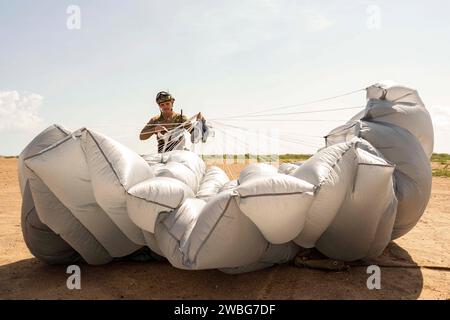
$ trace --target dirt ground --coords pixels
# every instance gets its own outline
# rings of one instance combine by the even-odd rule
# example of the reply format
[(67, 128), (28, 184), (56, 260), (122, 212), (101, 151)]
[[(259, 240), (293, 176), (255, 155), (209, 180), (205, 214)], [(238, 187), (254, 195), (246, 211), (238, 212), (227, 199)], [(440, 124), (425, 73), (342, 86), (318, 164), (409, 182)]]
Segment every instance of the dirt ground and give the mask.
[[(17, 159), (0, 158), (0, 299), (7, 299), (450, 299), (450, 178), (434, 178), (432, 196), (427, 209), (419, 223), (410, 233), (390, 244), (382, 256), (373, 263), (391, 266), (381, 268), (381, 290), (369, 290), (366, 285), (367, 278), (366, 267), (352, 267), (349, 271), (339, 272), (329, 272), (296, 267), (292, 264), (281, 265), (260, 271), (234, 276), (225, 274), (217, 270), (197, 271), (186, 271), (173, 268), (168, 262), (118, 262), (98, 267), (81, 265), (81, 290), (68, 290), (66, 286), (66, 266), (48, 266), (35, 259), (28, 250), (22, 238), (20, 219), (21, 198), (17, 178)], [(243, 165), (228, 165), (225, 169), (230, 176), (235, 177)]]

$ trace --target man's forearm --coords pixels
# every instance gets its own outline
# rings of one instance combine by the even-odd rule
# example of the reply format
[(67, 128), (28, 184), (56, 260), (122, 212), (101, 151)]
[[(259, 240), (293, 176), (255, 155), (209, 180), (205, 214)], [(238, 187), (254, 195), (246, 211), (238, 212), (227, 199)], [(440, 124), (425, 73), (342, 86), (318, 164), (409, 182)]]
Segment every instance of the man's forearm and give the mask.
[(150, 129), (150, 126), (148, 125), (147, 124), (141, 132), (140, 135), (140, 140), (146, 140), (150, 138), (155, 132), (155, 130), (154, 129)]

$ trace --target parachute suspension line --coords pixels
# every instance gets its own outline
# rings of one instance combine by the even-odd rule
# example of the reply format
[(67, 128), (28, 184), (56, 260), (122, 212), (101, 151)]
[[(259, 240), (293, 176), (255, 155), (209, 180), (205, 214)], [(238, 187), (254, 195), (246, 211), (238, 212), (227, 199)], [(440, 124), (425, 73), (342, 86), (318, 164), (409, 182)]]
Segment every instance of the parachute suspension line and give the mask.
[[(176, 123), (164, 123), (164, 125), (180, 125), (180, 123), (178, 122)], [(148, 124), (148, 126), (157, 126), (162, 124)], [(189, 122), (190, 121), (186, 121), (182, 124)]]
[[(185, 121), (181, 123), (174, 123), (178, 125), (177, 126), (169, 130), (164, 134), (161, 134), (163, 135), (157, 133), (157, 139), (161, 139), (164, 141), (163, 152), (173, 147), (182, 142), (183, 139), (185, 139), (184, 134), (184, 130), (179, 130), (180, 128), (184, 127), (187, 123), (191, 123), (193, 119), (195, 119), (197, 115), (194, 115)], [(177, 130), (180, 132), (174, 137), (173, 135)], [(149, 133), (154, 131), (150, 130), (148, 131), (141, 132), (144, 133)], [(153, 124), (156, 125), (165, 125), (163, 124)]]
[[(212, 119), (215, 120), (220, 120), (239, 119), (251, 117), (251, 118), (258, 117), (270, 116), (270, 117), (274, 116), (289, 115), (303, 114), (320, 113), (336, 111), (348, 110), (357, 109), (361, 109), (365, 107), (363, 106), (359, 106), (355, 107), (350, 107), (334, 108), (317, 110), (299, 111), (295, 112), (279, 113), (259, 114), (251, 115), (239, 115), (222, 118)], [(275, 121), (278, 119), (272, 119)]]
[[(278, 140), (283, 142), (287, 142), (303, 146), (313, 147), (316, 148), (320, 148), (321, 146), (299, 139), (283, 138), (278, 138), (261, 132), (261, 134), (269, 138), (269, 139)], [(236, 129), (246, 132), (250, 131), (249, 130), (234, 126), (230, 126), (216, 121), (214, 123), (226, 128), (231, 128), (229, 127)], [(232, 135), (230, 133), (225, 131), (226, 130), (220, 130), (223, 131), (227, 134), (228, 134)]]
[[(113, 123), (109, 124), (99, 124), (85, 125), (85, 127), (92, 128), (96, 128), (113, 127), (117, 127), (117, 125), (120, 125), (122, 127), (126, 126), (127, 127), (132, 127), (139, 126), (143, 123), (124, 123), (122, 124)], [(164, 123), (164, 125), (179, 125), (180, 123), (178, 122), (176, 123)], [(161, 124), (159, 124), (147, 124), (147, 126), (157, 126)]]
[[(240, 144), (244, 146), (244, 150), (246, 150), (247, 151), (243, 153), (245, 154), (246, 153), (251, 154), (251, 149), (249, 148), (249, 144), (244, 141), (242, 141), (239, 137), (229, 133), (228, 131), (223, 130), (219, 128), (216, 128), (221, 131), (226, 135), (232, 136), (235, 140), (236, 141), (240, 143)], [(273, 162), (274, 160), (272, 156), (270, 155), (257, 155), (258, 162), (260, 160), (264, 162)], [(302, 145), (304, 144), (299, 144)]]
[[(299, 139), (294, 139), (287, 137), (275, 137), (265, 133), (260, 133), (263, 135), (269, 138), (269, 139), (276, 140), (283, 142), (287, 142), (303, 146), (313, 147), (316, 148), (320, 148), (321, 146)], [(246, 132), (250, 131), (249, 130), (233, 126), (232, 128)], [(224, 124), (221, 126), (223, 126), (227, 128), (228, 126)], [(220, 125), (222, 124), (217, 123)]]
[[(364, 106), (359, 106), (355, 107), (350, 107), (334, 108), (318, 110), (313, 110), (293, 112), (284, 113), (264, 114), (258, 114), (251, 117), (273, 116), (286, 115), (305, 114), (314, 113), (319, 113), (337, 111), (356, 109), (364, 108)], [(86, 127), (94, 128), (117, 127), (117, 124), (95, 124), (91, 125), (86, 125)], [(251, 116), (240, 115), (235, 116), (231, 116), (222, 118), (215, 118), (208, 120), (209, 122), (217, 120), (225, 120), (237, 118), (245, 118)], [(119, 125), (122, 127), (124, 126), (133, 127), (141, 124), (139, 123), (125, 123)], [(164, 123), (164, 125), (180, 125), (180, 123)], [(148, 127), (153, 127), (161, 124), (147, 124)], [(190, 122), (188, 119), (184, 124)], [(151, 131), (145, 131), (145, 134)]]
[[(292, 119), (245, 119), (245, 121), (258, 122), (274, 122), (278, 121), (283, 122), (344, 122), (344, 123), (348, 121), (348, 119), (334, 119), (330, 120), (322, 119), (294, 119), (290, 118)], [(220, 121), (240, 121), (236, 119), (235, 120), (231, 119), (230, 119), (220, 119)]]
[[(170, 124), (177, 124), (177, 126), (171, 129), (166, 133), (163, 135), (170, 135), (171, 132), (176, 130), (177, 129), (186, 125), (186, 124), (191, 122), (197, 115), (195, 115), (193, 116), (187, 120), (180, 124), (181, 123), (173, 123), (155, 124), (151, 124), (152, 126)], [(147, 133), (154, 132), (151, 130), (149, 131), (145, 131), (141, 133)], [(162, 136), (161, 137), (162, 139)]]
[(232, 138), (242, 146), (244, 147), (244, 153), (248, 150), (250, 150), (251, 145), (242, 139), (221, 128), (220, 127), (216, 127), (217, 130), (221, 131), (224, 135), (225, 137), (228, 136), (232, 137)]
[[(227, 135), (232, 137), (236, 142), (240, 143), (241, 146), (244, 147), (244, 154), (248, 153), (249, 155), (251, 152), (251, 145), (236, 135), (234, 135), (218, 127), (215, 128), (222, 132), (225, 136)], [(273, 160), (271, 156), (270, 155), (266, 156), (261, 155), (257, 155), (258, 158), (264, 161), (268, 162), (272, 162)]]
[(230, 136), (247, 148), (251, 147), (251, 145), (243, 139), (236, 135), (229, 132), (222, 128), (218, 127), (215, 128), (222, 132), (225, 136)]
[(182, 143), (184, 139), (185, 141), (184, 132), (180, 132), (175, 136), (165, 134), (162, 138), (157, 138), (159, 139), (163, 139), (164, 143), (163, 148), (163, 152), (166, 152), (166, 150), (171, 150), (171, 148), (177, 146), (175, 145)]
[[(241, 130), (245, 129), (241, 126), (237, 126), (229, 124), (226, 124), (219, 121), (210, 121), (214, 124), (218, 124), (219, 125), (228, 127), (237, 129)], [(324, 138), (323, 136), (309, 135), (299, 134), (295, 134), (295, 137), (302, 136), (304, 137), (317, 138), (323, 139)], [(286, 135), (288, 134), (283, 134)], [(246, 128), (245, 130), (247, 130)]]
[[(253, 112), (246, 113), (238, 116), (231, 116), (207, 120), (211, 122), (215, 120), (228, 121), (233, 121), (232, 119), (246, 118), (252, 115), (256, 117), (271, 116), (300, 114), (313, 113), (328, 112), (344, 110), (356, 109), (360, 107), (338, 108), (297, 112), (287, 113), (269, 114), (271, 113), (261, 114), (270, 111), (284, 109), (288, 109), (317, 103), (332, 100), (350, 95), (367, 90), (364, 88), (342, 94), (306, 102), (292, 105), (278, 106), (268, 108)], [(299, 121), (304, 122), (308, 121), (315, 122), (339, 121), (339, 122), (348, 120), (323, 120), (325, 119), (317, 120), (313, 119), (309, 120), (301, 119), (296, 120), (292, 119), (274, 119), (277, 121)], [(87, 125), (87, 127), (98, 128), (117, 127), (117, 124), (96, 124), (92, 125)], [(177, 124), (178, 126), (170, 130), (168, 133), (192, 121), (196, 116), (196, 115), (184, 122), (180, 124), (178, 123), (165, 123), (171, 125)], [(246, 119), (246, 121), (259, 121), (264, 122), (269, 121), (273, 121), (275, 120), (256, 119)], [(126, 123), (119, 126), (126, 126), (133, 127), (139, 125), (138, 123)], [(135, 134), (129, 134), (127, 135), (120, 135), (120, 137), (129, 137)], [(147, 126), (156, 126), (159, 124), (151, 124)], [(153, 130), (145, 131), (142, 133), (149, 133)]]
[[(262, 134), (270, 139), (284, 142), (288, 142), (296, 144), (310, 147), (319, 148), (319, 146), (315, 145), (312, 144), (306, 141), (299, 139), (281, 138), (272, 136), (268, 134), (260, 132)], [(242, 128), (235, 126), (231, 126), (224, 124), (223, 124), (216, 122), (217, 124), (222, 126), (226, 128), (230, 128), (239, 130), (245, 132), (249, 130)]]
[[(342, 94), (334, 96), (324, 98), (310, 101), (302, 103), (291, 105), (279, 106), (271, 107), (257, 111), (253, 112), (246, 113), (240, 116), (245, 116), (259, 114), (265, 112), (283, 109), (288, 109), (297, 107), (304, 106), (317, 103), (331, 100), (336, 99), (354, 94), (360, 92), (367, 90), (364, 88), (352, 91)], [(229, 118), (229, 117), (224, 117), (226, 118), (222, 118), (222, 119)], [(230, 117), (234, 117), (235, 116), (230, 116)]]
[(299, 137), (310, 138), (318, 140), (319, 138), (321, 142), (325, 138), (321, 136), (304, 136), (295, 134), (283, 133), (282, 132), (281, 136), (286, 137), (289, 139), (291, 139), (301, 141), (307, 141), (305, 140), (297, 138)]
[(191, 117), (187, 120), (176, 127), (170, 130), (169, 132), (177, 129), (183, 126), (189, 122), (189, 123), (197, 117), (197, 115), (195, 115)]
[[(360, 92), (365, 91), (367, 88), (352, 91), (342, 94), (292, 105), (278, 106), (263, 109), (258, 111), (246, 113), (241, 115), (212, 119), (208, 121), (215, 122), (222, 126), (227, 126), (226, 124), (215, 121), (217, 120), (226, 121), (226, 122), (239, 120), (244, 118), (245, 121), (257, 121), (261, 122), (276, 121), (281, 122), (285, 121), (290, 122), (345, 122), (348, 120), (305, 119), (262, 119), (260, 117), (268, 116), (270, 117), (277, 116), (314, 113), (318, 113), (357, 109), (362, 107), (353, 107), (331, 108), (319, 110), (311, 110), (291, 112), (275, 113), (268, 113), (266, 112), (283, 109), (289, 109), (313, 104), (340, 98)], [(158, 135), (158, 139), (164, 139), (164, 151), (176, 144), (180, 143), (181, 131), (174, 140), (168, 141), (174, 132), (192, 121), (198, 115), (195, 115), (182, 123), (170, 123), (170, 125), (178, 124), (175, 128), (173, 128), (163, 135)], [(290, 137), (281, 139), (266, 135), (267, 136), (272, 139), (277, 139), (281, 141), (299, 144), (312, 147), (319, 147), (302, 140)], [(228, 127), (233, 127), (239, 130), (249, 131), (239, 127), (228, 125)], [(107, 127), (112, 125), (100, 125), (93, 126), (96, 127)], [(149, 127), (160, 125), (161, 124), (148, 124)], [(142, 132), (145, 133), (150, 133), (152, 130)], [(183, 135), (182, 139), (185, 139), (183, 131)], [(120, 137), (129, 136), (127, 135), (123, 135)], [(245, 119), (250, 117), (252, 119)], [(255, 117), (260, 119), (254, 119)], [(131, 126), (135, 125), (129, 124)]]
[[(278, 140), (283, 142), (287, 142), (303, 146), (305, 146), (317, 148), (321, 148), (323, 146), (320, 146), (312, 142), (304, 141), (304, 140), (286, 137), (281, 137), (281, 138), (268, 135), (269, 134), (262, 133), (262, 134), (270, 139)], [(242, 131), (247, 131), (249, 130), (238, 128), (240, 127), (233, 127), (235, 128)], [(226, 127), (227, 127), (227, 125), (223, 125)]]
[[(282, 136), (282, 138), (278, 138), (262, 132), (262, 134), (266, 136), (271, 139), (274, 139), (282, 141), (297, 143), (298, 144), (308, 146), (320, 148), (321, 146), (314, 144), (310, 141), (306, 141), (302, 139), (298, 139), (295, 135), (295, 138), (290, 137), (284, 138), (288, 135), (284, 134), (280, 136)], [(218, 124), (223, 126), (232, 128), (243, 131), (247, 131), (249, 130), (240, 127), (228, 125), (229, 124), (222, 124), (218, 122), (215, 122)], [(315, 136), (313, 137), (323, 139), (323, 137)]]
[[(163, 152), (182, 142), (182, 140), (185, 140), (184, 131), (185, 130), (179, 130), (181, 128), (185, 129), (186, 124), (192, 124), (192, 122), (197, 116), (197, 114), (196, 114), (185, 121), (181, 123), (175, 123), (153, 124), (148, 125), (150, 126), (164, 125), (171, 124), (177, 124), (177, 126), (169, 130), (165, 133), (163, 135), (159, 134), (157, 134), (157, 139), (161, 139), (164, 141)], [(178, 130), (180, 132), (178, 132), (174, 138), (173, 134)], [(142, 132), (144, 133), (148, 133), (153, 131), (151, 130), (147, 131)]]

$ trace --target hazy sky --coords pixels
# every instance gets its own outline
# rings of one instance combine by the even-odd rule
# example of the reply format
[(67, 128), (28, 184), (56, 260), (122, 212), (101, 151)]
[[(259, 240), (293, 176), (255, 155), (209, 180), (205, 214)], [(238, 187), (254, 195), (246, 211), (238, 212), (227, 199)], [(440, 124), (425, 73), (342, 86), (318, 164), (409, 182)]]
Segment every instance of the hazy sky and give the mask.
[[(16, 155), (41, 130), (54, 122), (73, 130), (85, 126), (113, 137), (139, 153), (154, 153), (154, 138), (146, 142), (139, 141), (138, 134), (149, 118), (159, 112), (153, 98), (159, 90), (169, 90), (176, 98), (176, 110), (188, 115), (201, 111), (210, 120), (252, 112), (269, 107), (295, 104), (356, 90), (389, 78), (417, 89), (433, 117), (436, 139), (435, 152), (450, 152), (450, 1), (296, 1), (292, 0), (188, 1), (160, 1), (72, 0), (0, 1), (0, 155)], [(203, 152), (243, 152), (246, 145), (268, 147), (273, 151), (296, 153), (314, 152), (323, 142), (319, 138), (358, 111), (352, 110), (276, 117), (278, 121), (264, 121), (264, 117), (249, 119), (221, 120), (234, 127), (225, 127), (217, 123), (216, 138), (204, 146)], [(365, 102), (364, 92), (360, 92), (337, 100), (289, 110), (294, 111), (363, 106)], [(67, 21), (73, 22), (74, 13), (67, 11), (70, 5), (78, 6), (80, 13), (80, 29), (68, 29)], [(255, 140), (236, 127), (246, 127), (259, 134)], [(223, 136), (223, 130), (240, 139), (235, 142)], [(269, 136), (277, 137), (289, 143), (272, 140)]]

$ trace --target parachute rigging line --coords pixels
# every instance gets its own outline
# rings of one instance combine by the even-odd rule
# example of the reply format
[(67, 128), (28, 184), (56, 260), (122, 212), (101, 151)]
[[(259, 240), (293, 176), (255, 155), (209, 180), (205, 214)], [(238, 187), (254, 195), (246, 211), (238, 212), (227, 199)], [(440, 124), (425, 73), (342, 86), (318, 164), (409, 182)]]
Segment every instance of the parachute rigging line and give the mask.
[(364, 108), (364, 106), (359, 106), (355, 107), (348, 107), (336, 108), (317, 110), (299, 111), (295, 112), (281, 113), (261, 114), (249, 115), (245, 115), (239, 116), (241, 115), (231, 116), (230, 117), (211, 119), (214, 120), (225, 120), (237, 118), (258, 117), (270, 116), (291, 115), (301, 114), (318, 113), (337, 111), (347, 110), (358, 109)]
[[(320, 148), (321, 146), (311, 143), (307, 141), (301, 140), (303, 139), (298, 139), (286, 137), (278, 137), (272, 136), (264, 133), (260, 133), (263, 135), (269, 138), (269, 139), (278, 140), (283, 142), (287, 142), (303, 146), (313, 147), (316, 148)], [(244, 129), (239, 128), (237, 127), (233, 127), (242, 131), (248, 131), (250, 130)], [(226, 127), (228, 125), (222, 125)]]
[[(227, 135), (231, 136), (237, 142), (244, 148), (244, 153), (250, 153), (251, 149), (251, 145), (237, 136), (229, 133), (229, 132), (224, 130), (220, 128), (216, 128), (220, 131), (226, 136)], [(265, 160), (268, 162), (272, 162), (273, 159), (269, 156), (258, 155), (258, 158), (262, 159), (263, 161)]]
[[(257, 111), (253, 112), (251, 112), (241, 115), (242, 116), (252, 115), (274, 110), (287, 109), (303, 106), (331, 100), (351, 95), (366, 90), (366, 88), (362, 89), (360, 89), (349, 92), (342, 94), (325, 98), (310, 101), (298, 104), (281, 106), (271, 107)], [(234, 117), (235, 116), (231, 116), (229, 117)]]
[[(282, 138), (277, 137), (266, 134), (261, 132), (261, 134), (269, 138), (270, 139), (278, 140), (283, 142), (287, 142), (299, 145), (317, 148), (320, 148), (321, 146), (316, 145), (300, 139), (295, 139), (282, 137)], [(249, 130), (241, 128), (234, 126), (231, 127), (242, 131), (248, 132)], [(228, 125), (219, 123), (220, 122), (214, 122), (220, 126), (229, 127)], [(230, 133), (222, 129), (218, 128), (220, 130), (227, 134), (234, 136)]]

